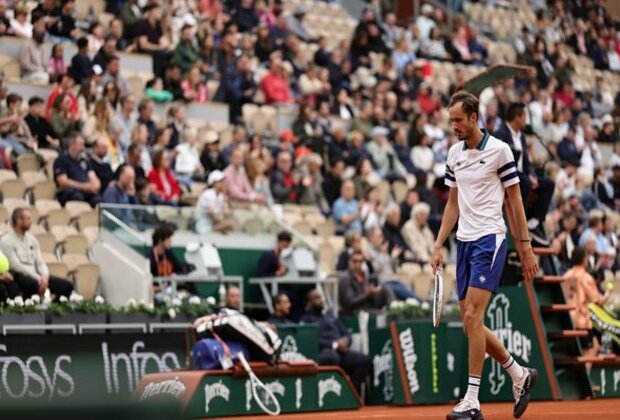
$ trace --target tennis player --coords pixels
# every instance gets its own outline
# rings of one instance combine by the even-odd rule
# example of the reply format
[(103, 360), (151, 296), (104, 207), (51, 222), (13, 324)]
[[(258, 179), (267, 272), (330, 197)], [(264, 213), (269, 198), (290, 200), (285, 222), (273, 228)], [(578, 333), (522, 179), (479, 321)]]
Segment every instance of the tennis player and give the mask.
[(443, 260), (441, 249), (458, 219), (457, 240), (457, 285), (464, 330), (468, 340), (468, 361), (469, 375), (467, 393), (446, 419), (483, 419), (478, 396), (485, 353), (496, 359), (512, 378), (515, 402), (513, 414), (517, 419), (526, 411), (530, 398), (530, 390), (534, 386), (537, 376), (537, 370), (520, 366), (507, 351), (500, 340), (484, 324), (484, 317), (491, 294), (497, 292), (506, 256), (506, 226), (503, 219), (502, 211), (505, 195), (509, 203), (508, 209), (514, 209), (517, 235), (515, 241), (522, 257), (523, 273), (526, 281), (531, 281), (538, 270), (536, 261), (531, 246), (520, 190), (517, 170), (512, 152), (505, 143), (480, 130), (477, 124), (479, 116), (479, 101), (474, 95), (461, 91), (453, 95), (449, 107), (449, 117), (452, 130), (461, 141), (451, 147), (448, 154), (445, 182), (450, 188), (448, 203), (445, 208), (441, 225), (433, 250), (431, 263), (434, 271), (442, 266)]

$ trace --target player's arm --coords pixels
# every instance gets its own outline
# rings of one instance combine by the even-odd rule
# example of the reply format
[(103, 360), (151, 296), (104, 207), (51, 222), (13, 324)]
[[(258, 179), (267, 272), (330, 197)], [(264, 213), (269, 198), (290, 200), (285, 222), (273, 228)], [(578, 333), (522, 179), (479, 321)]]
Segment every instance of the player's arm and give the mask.
[(444, 243), (452, 231), (459, 217), (458, 196), (458, 191), (456, 186), (452, 186), (449, 191), (449, 198), (443, 213), (441, 225), (435, 242), (432, 251), (431, 264), (434, 271), (442, 264), (443, 257), (442, 248)]
[(509, 225), (512, 218), (514, 226), (510, 227), (513, 234), (514, 240), (518, 244), (516, 249), (520, 249), (520, 256), (522, 264), (522, 270), (526, 281), (532, 281), (538, 270), (538, 266), (532, 248), (523, 204), (519, 184), (516, 183), (505, 188), (507, 202), (507, 211), (512, 213), (508, 215)]

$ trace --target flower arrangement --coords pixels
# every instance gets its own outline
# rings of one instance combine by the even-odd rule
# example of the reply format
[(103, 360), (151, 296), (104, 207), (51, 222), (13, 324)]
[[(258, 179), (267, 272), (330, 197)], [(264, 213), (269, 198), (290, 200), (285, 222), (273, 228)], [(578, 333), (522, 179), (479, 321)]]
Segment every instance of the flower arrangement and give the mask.
[(215, 298), (211, 296), (203, 299), (197, 296), (191, 296), (186, 299), (174, 298), (162, 305), (162, 309), (169, 319), (175, 319), (179, 313), (183, 315), (196, 318), (208, 314), (212, 312), (216, 304)]
[(37, 295), (35, 295), (30, 298), (24, 299), (20, 296), (18, 296), (13, 299), (8, 299), (0, 308), (0, 314), (5, 313), (23, 314), (28, 313), (35, 313), (43, 311), (51, 301), (47, 302), (43, 305), (41, 298)]
[(54, 315), (61, 316), (74, 313), (93, 314), (104, 314), (109, 312), (112, 307), (108, 304), (105, 301), (102, 296), (98, 296), (93, 300), (86, 300), (80, 295), (74, 292), (68, 298), (61, 296), (57, 302), (51, 302), (48, 306), (48, 312)]
[(427, 302), (421, 302), (417, 299), (413, 298), (409, 298), (404, 301), (392, 301), (388, 309), (388, 314), (394, 316), (401, 316), (409, 318), (416, 318), (425, 317), (430, 315), (432, 310), (430, 304)]

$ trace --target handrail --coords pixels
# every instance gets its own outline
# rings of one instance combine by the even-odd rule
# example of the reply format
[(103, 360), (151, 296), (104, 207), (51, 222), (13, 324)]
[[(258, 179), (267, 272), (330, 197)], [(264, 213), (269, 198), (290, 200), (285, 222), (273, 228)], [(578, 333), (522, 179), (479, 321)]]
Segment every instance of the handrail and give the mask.
[(145, 335), (147, 332), (147, 327), (146, 323), (110, 323), (112, 324), (104, 323), (98, 323), (96, 324), (78, 324), (78, 333), (81, 335), (84, 331), (93, 330), (126, 330), (126, 329), (142, 331)]
[(100, 226), (102, 227), (101, 219), (105, 216), (112, 221), (117, 225), (127, 232), (136, 239), (143, 244), (146, 244), (143, 237), (140, 235), (132, 228), (120, 219), (110, 212), (103, 208), (101, 209)]
[(71, 331), (73, 335), (76, 335), (76, 328), (75, 324), (56, 324), (52, 325), (38, 324), (10, 324), (2, 326), (2, 335), (7, 335), (7, 332), (14, 331), (38, 331), (42, 330), (47, 331)]

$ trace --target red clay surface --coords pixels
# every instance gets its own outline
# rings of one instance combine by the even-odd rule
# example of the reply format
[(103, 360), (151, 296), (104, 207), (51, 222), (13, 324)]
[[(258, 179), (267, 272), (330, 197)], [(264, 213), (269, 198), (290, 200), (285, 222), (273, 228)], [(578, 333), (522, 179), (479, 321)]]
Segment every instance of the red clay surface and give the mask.
[[(536, 419), (540, 420), (555, 419), (569, 420), (573, 419), (586, 420), (620, 420), (620, 399), (602, 399), (598, 400), (549, 402), (532, 402), (522, 418), (527, 420)], [(281, 415), (277, 418), (288, 419), (337, 419), (341, 420), (378, 419), (445, 419), (446, 414), (451, 411), (453, 405), (438, 406), (392, 407), (379, 406), (367, 407), (360, 410), (352, 411), (338, 411), (326, 413), (314, 413)], [(506, 403), (488, 403), (482, 405), (483, 414), (487, 420), (504, 420), (513, 419), (512, 412), (512, 404)], [(247, 417), (243, 416), (243, 420), (258, 419), (265, 419), (265, 416), (257, 417), (258, 416)]]

